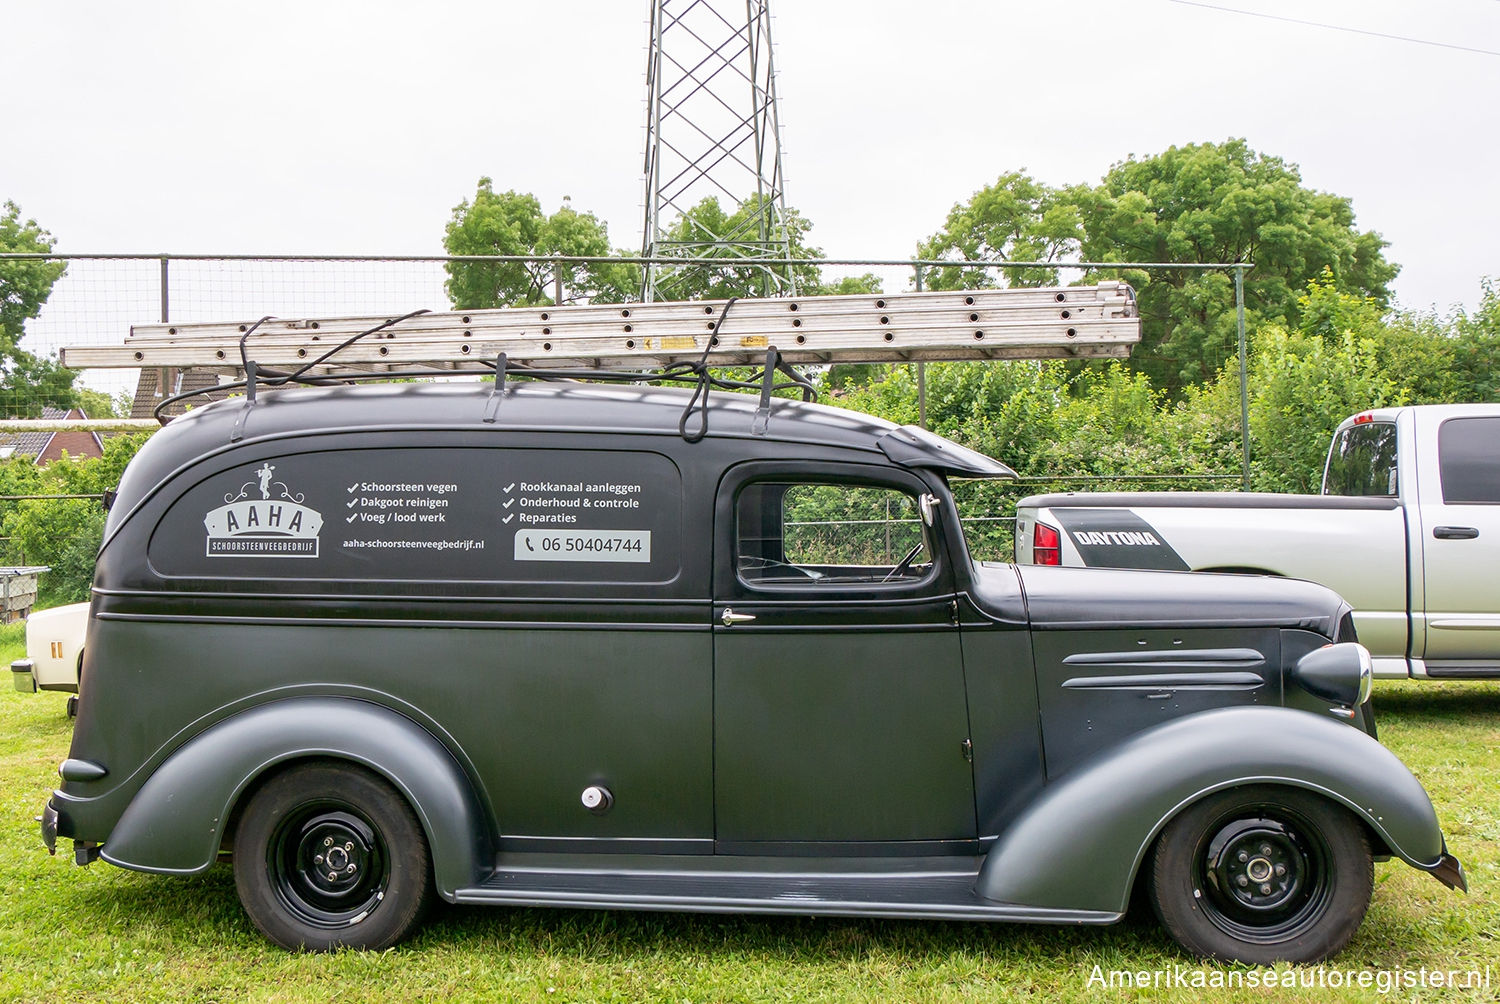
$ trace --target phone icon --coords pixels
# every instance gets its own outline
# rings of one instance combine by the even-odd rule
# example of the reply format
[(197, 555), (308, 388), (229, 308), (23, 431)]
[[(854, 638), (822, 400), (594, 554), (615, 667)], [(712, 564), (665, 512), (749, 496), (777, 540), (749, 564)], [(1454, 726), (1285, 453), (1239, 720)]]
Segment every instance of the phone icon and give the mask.
[(532, 540), (529, 534), (522, 538), (528, 551), (534, 552), (535, 548), (532, 543)]

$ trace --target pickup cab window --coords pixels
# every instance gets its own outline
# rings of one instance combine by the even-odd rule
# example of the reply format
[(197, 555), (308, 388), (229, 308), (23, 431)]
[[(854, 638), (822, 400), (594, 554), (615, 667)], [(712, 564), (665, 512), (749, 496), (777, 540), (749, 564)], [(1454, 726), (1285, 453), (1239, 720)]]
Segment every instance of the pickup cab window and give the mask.
[(1397, 442), (1396, 428), (1393, 423), (1372, 423), (1350, 426), (1337, 435), (1330, 450), (1323, 488), (1323, 495), (1394, 497), (1398, 491)]
[(1439, 463), (1444, 503), (1500, 504), (1500, 454), (1495, 445), (1500, 438), (1500, 418), (1480, 417), (1475, 418), (1451, 419), (1443, 423), (1439, 431)]

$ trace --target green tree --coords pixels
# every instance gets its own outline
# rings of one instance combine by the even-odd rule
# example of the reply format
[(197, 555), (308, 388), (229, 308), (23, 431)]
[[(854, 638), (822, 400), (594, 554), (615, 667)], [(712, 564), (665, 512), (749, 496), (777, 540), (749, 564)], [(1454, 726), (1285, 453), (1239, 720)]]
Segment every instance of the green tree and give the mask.
[[(946, 226), (919, 249), (924, 257), (972, 258), (998, 262), (1030, 259), (1050, 261), (1077, 254), (1082, 260), (1189, 263), (1254, 262), (1244, 289), (1250, 320), (1296, 327), (1300, 319), (1299, 295), (1308, 281), (1328, 271), (1338, 290), (1371, 299), (1383, 309), (1398, 268), (1384, 259), (1385, 243), (1378, 234), (1356, 230), (1352, 205), (1347, 198), (1304, 188), (1296, 165), (1251, 150), (1243, 139), (1190, 145), (1114, 165), (1097, 186), (1048, 187), (1021, 173), (1008, 173), (950, 213)], [(1100, 269), (1085, 278), (1122, 277), (1137, 287), (1144, 337), (1127, 364), (1178, 400), (1188, 385), (1210, 381), (1236, 348), (1232, 276), (1222, 271), (1190, 269)], [(938, 269), (933, 284), (939, 288), (978, 285), (998, 278), (956, 269)], [(1013, 285), (1055, 281), (1053, 269), (1002, 270)]]
[(79, 402), (79, 396), (74, 384), (78, 372), (61, 367), (52, 359), (37, 356), (16, 347), (0, 361), (0, 408), (0, 414), (13, 417), (39, 418), (44, 406), (71, 408)]
[[(551, 215), (545, 214), (534, 195), (508, 191), (496, 194), (490, 178), (480, 178), (473, 201), (466, 199), (455, 207), (446, 228), (444, 243), (449, 255), (496, 255), (602, 257), (611, 255), (606, 226), (591, 213), (575, 211), (568, 202)], [(586, 299), (596, 302), (622, 302), (632, 298), (639, 284), (638, 268), (621, 264), (581, 264), (449, 262), (446, 289), (456, 310), (554, 304), (555, 280), (560, 271), (565, 303)]]
[(716, 197), (707, 197), (674, 220), (664, 237), (674, 256), (714, 259), (710, 262), (662, 270), (657, 281), (659, 299), (682, 300), (713, 299), (766, 295), (791, 282), (802, 295), (832, 292), (836, 287), (850, 293), (878, 289), (879, 280), (873, 274), (844, 280), (825, 288), (816, 260), (824, 257), (822, 251), (805, 243), (812, 223), (794, 209), (788, 209), (778, 230), (769, 234), (764, 241), (788, 240), (791, 265), (746, 265), (739, 261), (747, 257), (771, 257), (763, 248), (759, 230), (762, 214), (760, 196), (753, 196), (732, 212), (724, 208)]
[[(123, 417), (116, 409), (120, 401), (104, 392), (87, 388), (76, 388), (78, 405), (89, 418), (93, 419)], [(122, 415), (129, 416), (128, 406)]]
[(1490, 279), (1483, 280), (1481, 306), (1471, 315), (1461, 309), (1445, 319), (1431, 314), (1404, 312), (1387, 315), (1377, 300), (1340, 291), (1327, 268), (1319, 278), (1309, 282), (1306, 290), (1298, 299), (1300, 320), (1296, 330), (1301, 334), (1336, 340), (1344, 335), (1373, 342), (1377, 371), (1389, 376), (1400, 387), (1406, 400), (1414, 404), (1490, 401), (1500, 393), (1500, 291)]
[(1493, 401), (1500, 397), (1500, 286), (1493, 277), (1482, 280), (1482, 295), (1479, 307), (1472, 315), (1461, 311), (1451, 320), (1452, 350), (1452, 374), (1457, 384), (1451, 389), (1449, 399), (1457, 401)]
[[(1275, 325), (1259, 330), (1250, 377), (1253, 392), (1250, 402), (1252, 457), (1252, 485), (1256, 490), (1282, 492), (1318, 492), (1330, 437), (1340, 420), (1360, 410), (1407, 403), (1408, 397), (1397, 379), (1381, 370), (1376, 341), (1349, 333), (1327, 339), (1287, 331)], [(1238, 380), (1227, 368), (1220, 381)]]
[[(918, 257), (1000, 262), (1015, 261), (1051, 262), (1075, 256), (1083, 236), (1080, 206), (1085, 200), (1086, 189), (1054, 189), (1019, 171), (1002, 174), (995, 183), (975, 193), (968, 202), (953, 206), (942, 230), (918, 247)], [(1058, 282), (1058, 270), (1050, 268), (967, 269), (955, 267), (934, 269), (927, 281), (932, 289), (993, 288), (1003, 281), (1010, 286), (1052, 285)]]
[[(76, 498), (71, 499), (37, 499), (0, 503), (4, 510), (0, 525), (8, 542), (9, 560), (48, 565), (52, 569), (42, 577), (39, 593), (43, 606), (87, 600), (106, 515), (98, 499)], [(0, 465), (0, 495), (99, 495), (117, 485), (126, 465), (148, 438), (150, 433), (107, 438), (101, 458), (66, 458), (39, 469), (29, 458), (9, 460)]]
[(818, 295), (854, 295), (877, 294), (883, 292), (883, 283), (879, 276), (872, 273), (865, 273), (857, 276), (847, 276), (828, 281), (820, 280), (812, 290), (806, 291)]
[[(53, 360), (38, 357), (20, 348), (26, 320), (37, 317), (66, 268), (65, 262), (57, 260), (0, 260), (0, 413), (15, 416), (38, 416), (43, 405), (71, 407), (76, 399), (72, 386), (77, 373), (60, 367)], [(23, 220), (18, 205), (7, 200), (0, 211), (0, 252), (15, 254), (48, 254), (54, 249), (53, 237), (32, 219)]]

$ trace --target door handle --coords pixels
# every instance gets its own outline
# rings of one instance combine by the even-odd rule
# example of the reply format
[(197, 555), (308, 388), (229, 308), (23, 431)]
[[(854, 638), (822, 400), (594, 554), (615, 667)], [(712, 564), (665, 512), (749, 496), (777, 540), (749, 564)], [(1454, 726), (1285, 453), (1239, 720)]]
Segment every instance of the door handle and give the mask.
[(1479, 537), (1479, 530), (1474, 527), (1448, 526), (1437, 526), (1433, 528), (1433, 538), (1446, 540), (1473, 539)]
[(733, 612), (731, 608), (726, 607), (722, 614), (721, 621), (725, 627), (729, 627), (737, 623), (752, 621), (756, 619), (755, 615), (751, 614), (737, 614)]

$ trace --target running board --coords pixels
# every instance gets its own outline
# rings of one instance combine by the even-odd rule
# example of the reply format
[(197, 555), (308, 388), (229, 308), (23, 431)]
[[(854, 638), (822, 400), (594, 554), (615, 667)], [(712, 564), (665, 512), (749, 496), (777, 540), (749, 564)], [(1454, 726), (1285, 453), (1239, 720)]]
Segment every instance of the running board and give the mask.
[(1434, 679), (1463, 680), (1475, 680), (1500, 679), (1500, 665), (1491, 660), (1426, 660), (1425, 667), (1427, 676)]
[[(973, 892), (982, 858), (861, 858), (853, 861), (717, 856), (652, 857), (629, 855), (567, 855), (502, 855), (495, 871), (481, 884), (457, 890), (452, 898), (455, 903), (545, 907), (748, 914), (783, 914), (1067, 924), (1108, 924), (1120, 920), (1122, 913), (1031, 907), (983, 900)], [(826, 870), (808, 871), (810, 864)]]

